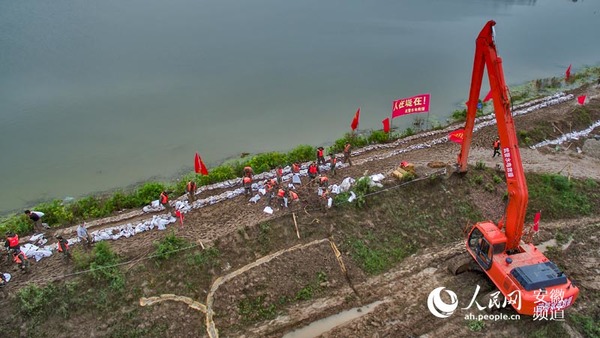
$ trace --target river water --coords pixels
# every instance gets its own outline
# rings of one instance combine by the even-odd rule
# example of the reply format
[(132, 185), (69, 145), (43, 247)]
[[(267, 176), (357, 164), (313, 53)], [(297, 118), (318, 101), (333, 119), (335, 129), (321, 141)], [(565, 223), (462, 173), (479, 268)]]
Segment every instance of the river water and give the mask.
[[(192, 0), (0, 1), (0, 213), (23, 208), (45, 199), (71, 197), (118, 188), (151, 178), (167, 179), (192, 168), (194, 152), (198, 151), (209, 166), (244, 152), (286, 151), (298, 144), (324, 145), (347, 132), (356, 108), (361, 107), (360, 129), (380, 129), (382, 119), (389, 116), (393, 99), (431, 92), (431, 119), (444, 122), (452, 110), (459, 108), (468, 95), (475, 37), (488, 19), (496, 20), (498, 53), (503, 57), (506, 78), (509, 86), (547, 76), (562, 76), (570, 63), (574, 69), (600, 64), (600, 1), (536, 0), (404, 0), (362, 1)], [(415, 114), (394, 120), (394, 126), (409, 127)]]

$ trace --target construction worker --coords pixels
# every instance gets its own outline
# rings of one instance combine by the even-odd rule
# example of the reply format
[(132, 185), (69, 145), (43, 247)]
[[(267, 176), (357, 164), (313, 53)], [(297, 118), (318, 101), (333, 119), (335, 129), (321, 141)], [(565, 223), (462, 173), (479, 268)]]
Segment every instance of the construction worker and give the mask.
[(186, 187), (186, 191), (188, 194), (188, 200), (191, 202), (195, 201), (195, 194), (197, 187), (196, 182), (192, 180), (191, 180), (187, 183)]
[(56, 238), (58, 240), (57, 245), (57, 250), (58, 252), (63, 254), (65, 258), (69, 258), (71, 254), (70, 253), (68, 242), (68, 241), (61, 236), (62, 235), (57, 235)]
[(253, 173), (253, 168), (252, 170), (251, 166), (245, 166), (243, 170), (244, 176), (252, 179)]
[(19, 238), (17, 234), (10, 232), (6, 232), (5, 237), (5, 246), (7, 250), (11, 250), (14, 249), (18, 250), (20, 249), (19, 244)]
[(172, 208), (170, 204), (169, 203), (169, 197), (167, 192), (166, 191), (162, 191), (160, 195), (159, 200), (160, 204), (164, 207), (167, 212), (172, 213)]
[(318, 184), (320, 188), (324, 189), (324, 190), (328, 188), (329, 184), (328, 177), (324, 175), (320, 176), (319, 176), (318, 180)]
[(277, 192), (277, 199), (281, 207), (286, 207), (287, 209), (287, 201), (286, 192), (283, 188), (279, 188)]
[(34, 224), (34, 231), (39, 232), (43, 232), (45, 228), (49, 228), (46, 224), (44, 227), (44, 222), (43, 224), (41, 218), (44, 214), (40, 212), (35, 211), (25, 210), (24, 212), (30, 219)]
[(294, 162), (292, 165), (292, 173), (294, 174), (298, 174), (300, 171), (301, 166), (300, 165), (298, 162)]
[(85, 223), (78, 225), (76, 232), (77, 232), (77, 236), (80, 242), (84, 244), (86, 247), (90, 247), (92, 243), (92, 239), (86, 227), (85, 228)]
[(315, 162), (312, 162), (309, 166), (308, 171), (308, 175), (311, 181), (313, 181), (317, 176), (319, 172), (319, 169)]
[(283, 170), (281, 166), (278, 166), (276, 169), (276, 176), (277, 182), (280, 186), (282, 182), (283, 173)]
[(245, 176), (243, 179), (243, 186), (245, 190), (245, 196), (252, 195), (252, 179), (249, 177)]
[(264, 185), (265, 187), (267, 199), (267, 205), (270, 206), (271, 206), (272, 199), (274, 194), (274, 190), (275, 188), (276, 182), (272, 182), (275, 180), (267, 180)]
[(351, 146), (350, 142), (346, 142), (343, 152), (344, 156), (344, 163), (348, 163), (351, 167), (352, 166), (351, 157), (350, 159), (351, 153)]
[(288, 200), (290, 203), (299, 200), (299, 197), (297, 193), (291, 190), (288, 190), (287, 193)]
[(493, 144), (494, 151), (492, 156), (493, 158), (497, 155), (501, 156), (500, 149), (500, 139), (497, 137)]
[(337, 159), (335, 156), (336, 155), (332, 153), (331, 155), (330, 153), (330, 158), (329, 162), (330, 166), (330, 175), (333, 177), (335, 177), (336, 173), (336, 169)]
[(322, 147), (318, 147), (317, 150), (317, 165), (324, 165), (325, 163), (324, 152), (324, 148)]
[(302, 184), (300, 175), (300, 171), (301, 167), (299, 163), (298, 162), (294, 162), (292, 165), (292, 183), (295, 184)]
[(19, 267), (22, 271), (26, 272), (29, 265), (28, 259), (24, 253), (20, 250), (20, 246), (19, 239), (18, 235), (7, 231), (5, 238), (6, 238), (5, 245), (10, 255), (12, 255), (13, 260)]

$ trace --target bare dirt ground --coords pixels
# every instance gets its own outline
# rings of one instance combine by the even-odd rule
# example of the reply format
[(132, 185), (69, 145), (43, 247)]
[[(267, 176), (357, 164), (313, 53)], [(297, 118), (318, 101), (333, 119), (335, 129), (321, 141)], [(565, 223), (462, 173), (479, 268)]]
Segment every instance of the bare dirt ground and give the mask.
[[(314, 209), (313, 200), (301, 194), (303, 202), (294, 209), (302, 239), (297, 239), (291, 211), (281, 210), (270, 216), (263, 212), (264, 203), (250, 204), (241, 197), (189, 212), (183, 228), (174, 226), (176, 235), (190, 242), (220, 248), (223, 259), (203, 273), (183, 270), (176, 264), (139, 263), (125, 267), (129, 282), (137, 288), (126, 296), (129, 305), (120, 310), (122, 316), (135, 310), (139, 330), (154, 326), (163, 327), (161, 335), (169, 337), (208, 337), (205, 314), (179, 303), (170, 302), (139, 308), (139, 296), (148, 297), (171, 293), (187, 296), (204, 304), (217, 277), (227, 275), (273, 253), (278, 253), (303, 243), (329, 238), (340, 248), (343, 267), (336, 258), (335, 251), (328, 241), (285, 253), (245, 271), (213, 291), (214, 325), (223, 337), (278, 337), (317, 320), (348, 309), (378, 302), (372, 311), (348, 322), (334, 321), (327, 330), (312, 332), (325, 337), (424, 337), (481, 335), (486, 336), (523, 336), (543, 330), (542, 323), (523, 318), (517, 325), (510, 321), (486, 321), (482, 330), (476, 332), (466, 324), (463, 313), (448, 319), (437, 319), (426, 308), (427, 294), (441, 285), (456, 292), (461, 304), (472, 296), (476, 285), (481, 285), (480, 295), (490, 291), (494, 287), (482, 274), (470, 272), (457, 276), (450, 275), (446, 268), (447, 262), (462, 252), (464, 244), (459, 240), (463, 223), (453, 229), (431, 228), (419, 234), (410, 228), (399, 231), (411, 239), (415, 252), (383, 274), (368, 275), (348, 256), (350, 243), (335, 241), (354, 228), (346, 225), (357, 221), (362, 228), (377, 231), (381, 210), (373, 207), (363, 219), (350, 221), (355, 211), (325, 212)], [(578, 311), (598, 316), (598, 311), (585, 308), (597, 306), (600, 287), (599, 216), (547, 223), (535, 242), (551, 239), (557, 229), (572, 234), (572, 241), (566, 250), (554, 250), (551, 256), (586, 293), (574, 306)], [(576, 152), (584, 140), (576, 140), (573, 145), (563, 144), (559, 150), (550, 147), (534, 150), (522, 146), (521, 155), (525, 172), (554, 173), (600, 181), (600, 159)], [(340, 183), (345, 176), (359, 177), (366, 173), (390, 173), (402, 160), (414, 163), (420, 176), (434, 171), (426, 166), (434, 160), (453, 164), (460, 145), (445, 143), (431, 148), (418, 150), (381, 160), (367, 161), (371, 156), (384, 154), (394, 149), (366, 152), (352, 159), (357, 165), (339, 170), (332, 183)], [(23, 275), (13, 271), (16, 278), (1, 292), (0, 300), (3, 310), (14, 309), (15, 292), (28, 283), (43, 285), (71, 279), (62, 277), (76, 272), (72, 264), (66, 264), (58, 254), (31, 265), (31, 273)], [(572, 118), (577, 106), (576, 99), (537, 111), (516, 118), (517, 130), (532, 130), (544, 123), (556, 127), (550, 133), (557, 137), (567, 131), (587, 128), (586, 122)], [(57, 324), (48, 324), (46, 333), (75, 332), (93, 337), (116, 336), (110, 329), (120, 321), (116, 314), (98, 319), (88, 313)], [(497, 220), (503, 215), (502, 185), (493, 193), (460, 190), (460, 178), (454, 177), (442, 185), (453, 193), (467, 193), (480, 208), (477, 212), (485, 218)], [(126, 261), (152, 254), (156, 242), (165, 237), (166, 232), (149, 231), (130, 238), (111, 241), (112, 248)], [(492, 157), (491, 145), (496, 135), (496, 126), (488, 126), (474, 134), (469, 163), (481, 162), (494, 169), (502, 160)], [(600, 89), (589, 86), (578, 89), (574, 94), (586, 93), (591, 99), (586, 106), (594, 121), (600, 119)], [(276, 303), (281, 310), (275, 319), (262, 320), (257, 312), (274, 310), (253, 304), (258, 298), (262, 304)], [(557, 322), (570, 336), (584, 336), (565, 322)], [(7, 322), (5, 315), (0, 327), (19, 325), (22, 332), (27, 332), (24, 322)], [(2, 262), (1, 269), (12, 269), (11, 265)], [(252, 314), (242, 314), (244, 303)], [(358, 234), (367, 243), (370, 235)], [(442, 212), (454, 210), (442, 205)], [(515, 314), (508, 308), (501, 313)], [(77, 324), (87, 322), (85, 330)], [(422, 216), (427, 217), (428, 210), (423, 209)], [(145, 217), (138, 216), (127, 222)]]

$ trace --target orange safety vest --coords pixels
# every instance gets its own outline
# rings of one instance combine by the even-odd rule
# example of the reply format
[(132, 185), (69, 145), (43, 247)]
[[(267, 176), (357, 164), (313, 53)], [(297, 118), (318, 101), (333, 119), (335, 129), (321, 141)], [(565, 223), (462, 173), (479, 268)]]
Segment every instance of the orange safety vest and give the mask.
[(59, 241), (57, 244), (57, 251), (59, 252), (63, 252), (63, 250), (62, 245), (61, 247), (61, 242), (64, 244), (65, 248), (64, 250), (67, 251), (68, 251), (69, 248), (68, 243), (67, 241), (62, 242), (64, 241)]
[(497, 139), (494, 143), (494, 148), (499, 148), (500, 146), (500, 141), (498, 140)]
[(248, 177), (244, 177), (243, 180), (244, 185), (249, 184), (251, 183), (252, 179)]
[(292, 165), (292, 170), (294, 173), (298, 173), (300, 170), (300, 166), (295, 164)]
[(311, 165), (309, 168), (309, 173), (314, 174), (316, 174), (318, 171), (318, 169), (316, 165)]
[(331, 164), (335, 165), (337, 163), (337, 159), (338, 158), (334, 157), (330, 159), (331, 163)]
[(283, 189), (279, 189), (277, 195), (279, 197), (283, 198), (285, 195), (285, 191)]
[(283, 172), (282, 168), (278, 168), (276, 172), (277, 176), (281, 177), (283, 173)]
[(298, 195), (294, 192), (293, 191), (289, 191), (289, 194), (292, 200), (296, 200), (298, 199)]
[(27, 260), (27, 256), (22, 251), (18, 252), (20, 253), (14, 254), (14, 262), (17, 264), (21, 264), (22, 262), (21, 258), (19, 257), (21, 256), (25, 259)]
[(323, 157), (323, 150), (319, 149), (317, 153), (318, 158), (319, 157)]
[(160, 203), (164, 204), (168, 203), (168, 196), (166, 194), (162, 193), (161, 192), (160, 199)]
[(328, 183), (328, 178), (324, 176), (320, 178), (320, 180), (321, 184)]
[(18, 246), (19, 244), (19, 240), (18, 235), (15, 234), (15, 236), (11, 237), (8, 238), (9, 246), (9, 248), (13, 248)]
[(192, 192), (196, 190), (196, 186), (195, 182), (189, 182), (187, 186), (187, 190), (188, 192)]
[(344, 149), (344, 152), (349, 152), (351, 147), (351, 145), (349, 144), (347, 144)]

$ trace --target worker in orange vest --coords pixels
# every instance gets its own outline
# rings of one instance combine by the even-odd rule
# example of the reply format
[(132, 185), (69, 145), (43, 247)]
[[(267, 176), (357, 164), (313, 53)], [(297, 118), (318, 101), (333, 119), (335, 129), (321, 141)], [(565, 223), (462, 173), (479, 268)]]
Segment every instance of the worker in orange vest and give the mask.
[(497, 137), (493, 144), (494, 150), (492, 158), (493, 156), (493, 158), (497, 155), (501, 155), (500, 150), (500, 139), (498, 138)]
[(287, 207), (287, 201), (286, 192), (283, 188), (279, 188), (277, 194), (277, 199), (281, 207)]
[(287, 193), (289, 201), (289, 202), (293, 202), (299, 200), (299, 197), (297, 193), (291, 190), (288, 190)]
[(22, 271), (26, 272), (29, 265), (26, 255), (20, 250), (20, 246), (19, 239), (18, 235), (7, 231), (6, 236), (5, 246), (10, 254), (12, 254), (13, 260), (19, 267)]
[(264, 185), (265, 187), (267, 199), (267, 205), (270, 206), (271, 206), (271, 204), (274, 192), (274, 189), (276, 185), (276, 181), (275, 183), (274, 180), (267, 180)]
[(68, 242), (68, 241), (61, 236), (62, 235), (57, 235), (56, 238), (58, 240), (57, 245), (57, 250), (59, 253), (63, 253), (63, 254), (65, 258), (69, 258), (71, 254), (70, 253)]
[(352, 166), (352, 162), (350, 158), (351, 152), (351, 146), (350, 142), (347, 142), (344, 147), (343, 153), (344, 155), (344, 163), (348, 163), (351, 167)]
[(329, 185), (328, 177), (324, 175), (323, 175), (318, 178), (318, 184), (320, 188), (327, 189), (327, 188)]
[(336, 169), (337, 159), (335, 156), (336, 155), (332, 153), (331, 155), (330, 153), (330, 158), (329, 162), (330, 166), (330, 175), (333, 177), (335, 177), (336, 173)]
[(252, 180), (251, 178), (246, 176), (246, 177), (243, 178), (243, 186), (245, 190), (245, 195), (251, 195), (252, 193)]
[(315, 179), (317, 176), (319, 172), (318, 166), (314, 163), (316, 162), (312, 162), (308, 168), (308, 174), (311, 181)]
[(170, 204), (169, 203), (169, 197), (167, 192), (166, 191), (162, 191), (160, 195), (159, 200), (160, 203), (165, 209), (167, 211), (170, 213), (172, 213), (172, 208)]
[(292, 173), (296, 174), (300, 172), (300, 164), (298, 162), (294, 162), (292, 165)]
[(245, 178), (246, 177), (248, 177), (252, 179), (253, 173), (253, 169), (249, 166), (245, 166), (243, 170)]
[(317, 150), (317, 165), (324, 165), (325, 163), (324, 152), (324, 148), (322, 147), (318, 147)]
[(191, 180), (187, 183), (186, 188), (186, 190), (188, 194), (188, 200), (191, 202), (195, 201), (195, 194), (197, 187), (196, 182), (192, 180)]
[(276, 176), (277, 182), (280, 186), (282, 182), (283, 173), (283, 170), (281, 166), (278, 166), (276, 169)]

